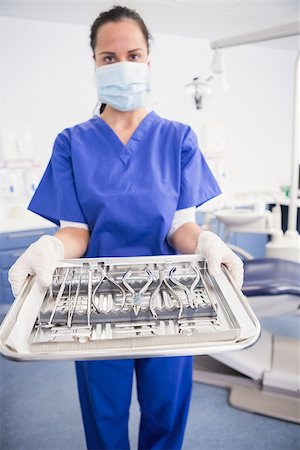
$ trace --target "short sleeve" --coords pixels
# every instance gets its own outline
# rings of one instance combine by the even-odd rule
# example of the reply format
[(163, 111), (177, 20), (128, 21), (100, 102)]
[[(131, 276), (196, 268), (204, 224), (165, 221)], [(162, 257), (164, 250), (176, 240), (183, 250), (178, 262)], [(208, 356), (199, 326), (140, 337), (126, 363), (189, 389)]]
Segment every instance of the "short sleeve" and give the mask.
[(197, 207), (214, 197), (221, 194), (222, 192), (203, 155), (199, 147), (197, 137), (191, 127), (189, 127), (182, 145), (181, 160), (181, 171), (180, 192), (177, 206), (177, 210), (193, 206)]
[(77, 195), (71, 158), (70, 141), (65, 131), (59, 133), (54, 142), (52, 155), (40, 182), (29, 204), (27, 209), (60, 226), (60, 220), (75, 222), (88, 223), (81, 208)]

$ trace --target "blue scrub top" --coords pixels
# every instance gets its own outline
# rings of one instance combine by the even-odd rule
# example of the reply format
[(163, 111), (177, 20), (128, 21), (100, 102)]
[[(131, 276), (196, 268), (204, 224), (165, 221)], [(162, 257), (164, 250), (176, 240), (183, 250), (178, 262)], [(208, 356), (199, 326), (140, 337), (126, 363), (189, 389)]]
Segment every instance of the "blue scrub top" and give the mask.
[(142, 255), (177, 254), (178, 252), (168, 244), (166, 238), (171, 226), (176, 210), (199, 205), (222, 193), (199, 148), (196, 135), (189, 125), (161, 117), (152, 110), (142, 120), (125, 146), (112, 129), (100, 116), (96, 115), (83, 123), (64, 129), (55, 139), (52, 155), (42, 178), (27, 208), (59, 226), (60, 220), (87, 223), (91, 235), (85, 257), (133, 256)]

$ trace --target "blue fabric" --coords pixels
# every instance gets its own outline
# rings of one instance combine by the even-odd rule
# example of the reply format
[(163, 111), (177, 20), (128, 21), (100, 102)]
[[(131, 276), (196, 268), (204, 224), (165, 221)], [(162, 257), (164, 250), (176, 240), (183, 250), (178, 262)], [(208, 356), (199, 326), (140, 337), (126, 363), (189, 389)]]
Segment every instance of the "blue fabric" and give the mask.
[(123, 256), (173, 254), (177, 253), (168, 243), (166, 239), (176, 210), (193, 206), (197, 206), (222, 193), (199, 148), (195, 133), (188, 125), (162, 118), (152, 111), (142, 120), (126, 146), (103, 119), (96, 115), (86, 122), (64, 130), (56, 138), (51, 158), (40, 183), (27, 209), (39, 214), (58, 225), (60, 220), (88, 223), (91, 235), (88, 248), (84, 256), (94, 257), (103, 256)]
[(135, 370), (137, 381), (137, 390), (141, 413), (138, 449), (168, 449), (173, 450), (180, 449), (182, 445), (192, 391), (192, 377), (193, 359), (191, 355), (186, 357), (170, 357), (104, 361), (84, 361), (76, 362), (77, 381), (88, 450), (112, 449), (117, 450), (129, 449), (128, 430), (129, 409), (131, 400), (133, 371)]
[[(166, 240), (176, 210), (199, 205), (222, 193), (199, 148), (196, 135), (188, 125), (163, 118), (151, 110), (141, 122), (125, 146), (107, 123), (100, 116), (94, 116), (86, 122), (64, 130), (57, 136), (50, 161), (28, 208), (58, 225), (60, 220), (87, 223), (90, 231), (90, 239), (85, 257), (155, 255), (177, 253)], [(139, 449), (179, 449), (182, 443), (192, 388), (192, 357), (151, 358), (105, 361), (76, 361), (78, 387), (88, 449), (129, 449), (127, 429), (133, 370), (136, 372), (141, 415)]]

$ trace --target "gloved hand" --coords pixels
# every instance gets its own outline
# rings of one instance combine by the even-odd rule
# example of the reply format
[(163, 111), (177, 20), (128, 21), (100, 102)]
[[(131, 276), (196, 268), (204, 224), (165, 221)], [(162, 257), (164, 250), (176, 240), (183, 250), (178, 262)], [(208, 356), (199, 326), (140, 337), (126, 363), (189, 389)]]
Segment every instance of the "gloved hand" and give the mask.
[(221, 263), (224, 263), (228, 269), (234, 280), (238, 289), (241, 289), (243, 284), (244, 272), (243, 262), (222, 240), (218, 235), (210, 231), (205, 230), (200, 232), (195, 253), (199, 254), (207, 260), (208, 270), (212, 276), (216, 276), (221, 269)]
[(64, 258), (64, 250), (63, 243), (56, 237), (48, 235), (44, 235), (37, 240), (37, 241), (30, 245), (11, 267), (8, 273), (8, 279), (11, 285), (13, 293), (15, 297), (19, 294), (27, 278), (28, 274), (36, 275), (41, 285), (46, 286), (50, 286), (52, 282), (52, 277), (55, 267), (57, 261)]

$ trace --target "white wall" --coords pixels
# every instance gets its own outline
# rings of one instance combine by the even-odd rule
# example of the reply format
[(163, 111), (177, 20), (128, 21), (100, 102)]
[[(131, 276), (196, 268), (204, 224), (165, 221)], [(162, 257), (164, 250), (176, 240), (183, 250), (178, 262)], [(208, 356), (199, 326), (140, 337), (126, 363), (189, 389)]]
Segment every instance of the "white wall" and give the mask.
[[(206, 99), (203, 110), (196, 111), (192, 98), (186, 95), (184, 87), (193, 77), (208, 71), (212, 56), (208, 41), (185, 37), (154, 34), (155, 41), (152, 50), (152, 99), (157, 101), (151, 106), (159, 115), (190, 124), (198, 134), (200, 147), (207, 155), (208, 161), (207, 130), (222, 125), (226, 131), (228, 143), (225, 162), (226, 182), (223, 187), (230, 190), (234, 187), (240, 191), (266, 189), (276, 190), (281, 184), (289, 184), (292, 119), (292, 101), (295, 52), (252, 46), (237, 47), (225, 50), (226, 76), (229, 87), (228, 93), (222, 91), (219, 81), (215, 82), (213, 95)], [(62, 129), (90, 119), (97, 100), (94, 84), (94, 69), (91, 50), (89, 46), (89, 27), (78, 25), (4, 17), (0, 17), (0, 57), (1, 63), (0, 84), (0, 112), (2, 139), (9, 130), (19, 135), (27, 131), (32, 133), (35, 143), (36, 159), (44, 165), (49, 159), (55, 137)]]

